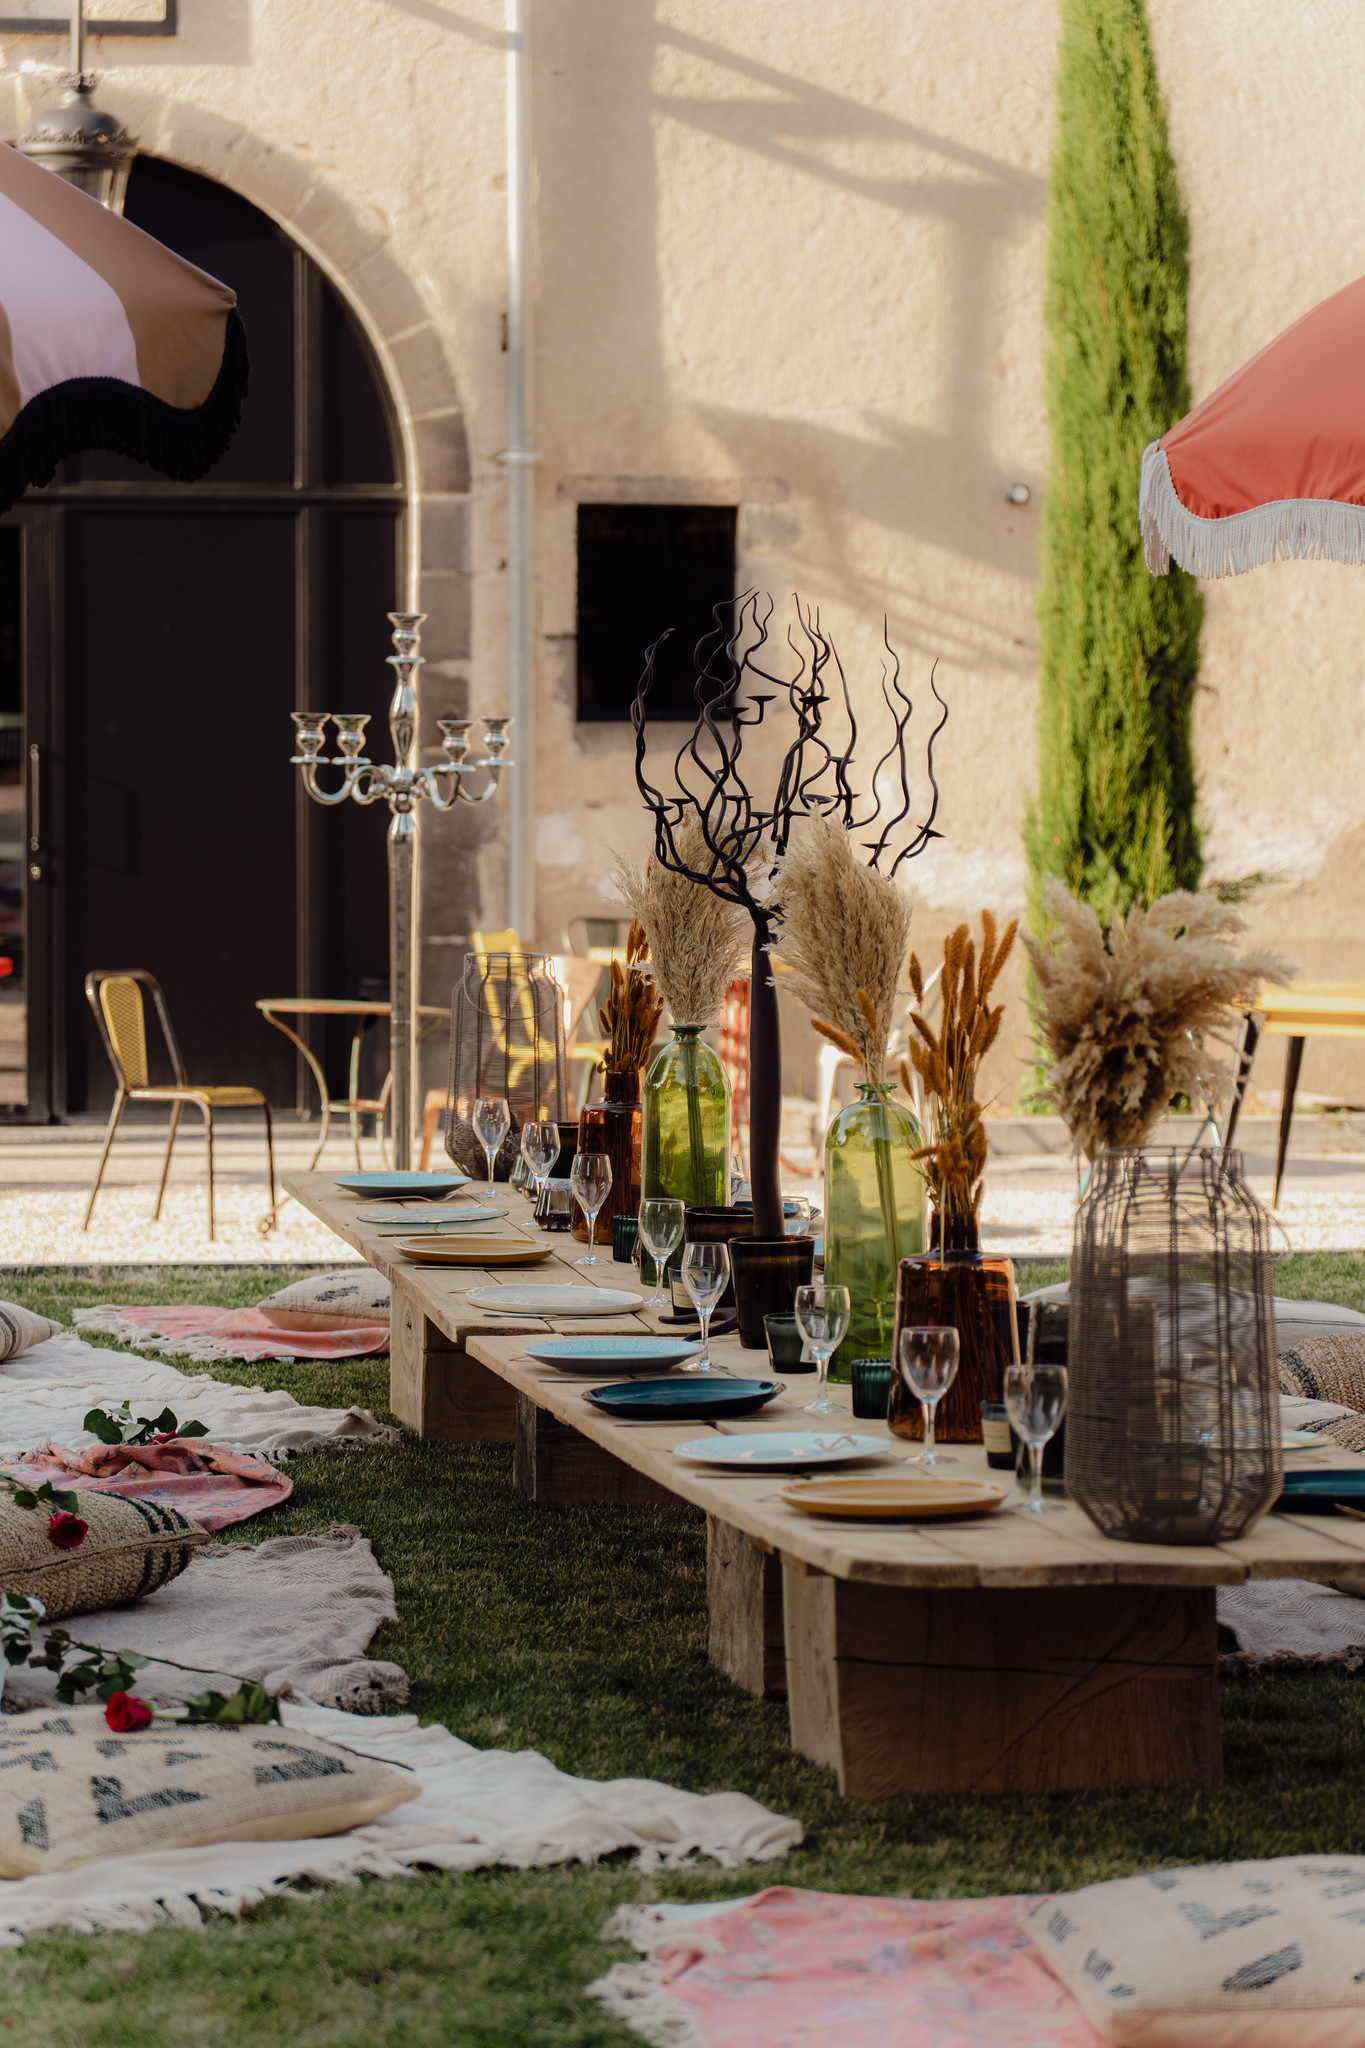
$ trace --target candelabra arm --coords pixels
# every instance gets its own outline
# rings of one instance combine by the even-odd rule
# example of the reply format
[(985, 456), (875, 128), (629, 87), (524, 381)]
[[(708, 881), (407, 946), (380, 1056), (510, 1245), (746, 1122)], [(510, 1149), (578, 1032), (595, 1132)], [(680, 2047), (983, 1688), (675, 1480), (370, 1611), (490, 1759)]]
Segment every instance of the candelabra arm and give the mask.
[(358, 786), (362, 777), (372, 772), (368, 764), (358, 767), (346, 763), (348, 770), (339, 788), (331, 793), (318, 786), (318, 768), (337, 764), (330, 761), (321, 761), (305, 756), (293, 756), (290, 764), (302, 767), (304, 785), (311, 799), (326, 807), (334, 807), (352, 798), (363, 803), (373, 801), (373, 793), (362, 793)]

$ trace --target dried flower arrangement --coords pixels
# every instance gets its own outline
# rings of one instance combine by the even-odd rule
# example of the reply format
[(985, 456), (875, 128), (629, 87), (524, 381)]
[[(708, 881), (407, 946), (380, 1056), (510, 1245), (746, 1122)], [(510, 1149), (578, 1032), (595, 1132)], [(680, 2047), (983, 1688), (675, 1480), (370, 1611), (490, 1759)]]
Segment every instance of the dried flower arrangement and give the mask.
[[(702, 885), (651, 858), (643, 870), (623, 855), (617, 855), (611, 879), (645, 938), (650, 966), (674, 1024), (705, 1027), (712, 1023), (749, 947), (750, 921), (742, 906), (715, 895)], [(694, 821), (680, 828), (676, 836), (681, 857), (700, 864), (705, 852), (700, 826)]]
[(880, 1087), (886, 1084), (886, 1044), (892, 1028), (899, 979), (909, 940), (911, 905), (895, 881), (856, 859), (848, 833), (831, 819), (815, 817), (793, 835), (774, 875), (773, 891), (781, 920), (772, 953), (788, 971), (784, 986), (811, 1011), (813, 1029), (861, 1065), (867, 1081)]
[(976, 1096), (976, 1081), (981, 1062), (998, 1035), (1005, 1005), (990, 1008), (989, 999), (1016, 938), (1017, 919), (999, 935), (993, 913), (983, 910), (980, 954), (965, 923), (946, 938), (941, 979), (942, 1013), (937, 1033), (924, 1017), (925, 985), (918, 957), (911, 955), (909, 976), (918, 1007), (912, 1012), (909, 1063), (901, 1062), (902, 1085), (911, 1093), (910, 1068), (918, 1075), (930, 1100), (933, 1142), (923, 1150), (941, 1230), (978, 1214), (988, 1145)]
[(1049, 1059), (1047, 1094), (1068, 1126), (1075, 1146), (1093, 1160), (1105, 1150), (1141, 1146), (1176, 1094), (1216, 1093), (1228, 1080), (1227, 1065), (1210, 1048), (1237, 1014), (1253, 1008), (1261, 981), (1285, 982), (1293, 971), (1272, 955), (1258, 951), (1238, 952), (1231, 941), (1247, 927), (1235, 908), (1208, 893), (1174, 892), (1104, 928), (1094, 909), (1072, 898), (1059, 880), (1046, 886), (1042, 905), (1051, 927), (1045, 940), (1025, 939), (1039, 994), (1034, 1013)]
[(642, 923), (634, 917), (628, 931), (625, 966), (613, 959), (610, 969), (610, 988), (606, 1002), (598, 1011), (599, 1025), (608, 1044), (599, 1071), (608, 1074), (640, 1073), (650, 1058), (664, 1003), (648, 966), (650, 950)]

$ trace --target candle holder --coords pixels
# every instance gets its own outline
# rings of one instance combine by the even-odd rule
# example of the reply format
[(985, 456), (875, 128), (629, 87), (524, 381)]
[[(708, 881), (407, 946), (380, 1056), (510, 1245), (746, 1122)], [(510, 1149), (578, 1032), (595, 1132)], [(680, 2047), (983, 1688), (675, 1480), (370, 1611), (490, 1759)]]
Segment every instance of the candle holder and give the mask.
[[(293, 712), (297, 750), (290, 763), (300, 768), (310, 798), (330, 808), (352, 799), (365, 806), (386, 799), (391, 811), (388, 845), (390, 930), (391, 1108), (395, 1169), (410, 1169), (412, 1140), (414, 885), (417, 808), (425, 800), (444, 812), (461, 803), (484, 804), (496, 795), (502, 771), (514, 765), (508, 758), (510, 717), (483, 719), (485, 755), (469, 760), (471, 719), (438, 719), (445, 759), (425, 769), (416, 765), (417, 721), (416, 678), (422, 664), (419, 633), (426, 614), (389, 612), (396, 652), (387, 659), (396, 676), (388, 720), (395, 759), (392, 766), (372, 762), (363, 752), (369, 715)], [(331, 792), (318, 787), (318, 771), (328, 766), (344, 770), (341, 786)], [(477, 771), (487, 771), (488, 783), (477, 795), (465, 786), (465, 776)], [(336, 754), (325, 755), (328, 722), (336, 724)]]

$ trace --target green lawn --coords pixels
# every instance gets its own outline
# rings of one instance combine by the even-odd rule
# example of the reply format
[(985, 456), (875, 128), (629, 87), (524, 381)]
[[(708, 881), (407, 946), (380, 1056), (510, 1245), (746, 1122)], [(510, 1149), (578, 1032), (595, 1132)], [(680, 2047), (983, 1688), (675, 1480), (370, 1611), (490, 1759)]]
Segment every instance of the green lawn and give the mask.
[[(757, 1703), (722, 1680), (705, 1659), (704, 1522), (690, 1511), (534, 1508), (511, 1488), (510, 1449), (402, 1442), (399, 1446), (305, 1454), (291, 1466), (297, 1489), (288, 1508), (242, 1531), (259, 1537), (347, 1521), (363, 1526), (395, 1581), (401, 1620), (375, 1643), (412, 1674), (412, 1708), (478, 1745), (533, 1746), (577, 1774), (658, 1776), (698, 1791), (736, 1787), (806, 1823), (807, 1844), (783, 1863), (731, 1874), (711, 1866), (641, 1878), (627, 1864), (427, 1877), (326, 1891), (310, 1901), (273, 1901), (243, 1920), (140, 1936), (46, 1937), (0, 1956), (0, 2039), (24, 2048), (260, 2047), (262, 2040), (320, 2048), (520, 2048), (527, 2043), (627, 2045), (636, 2038), (578, 1994), (619, 1952), (596, 1940), (609, 1910), (624, 1899), (725, 1897), (765, 1883), (937, 1896), (1066, 1886), (1171, 1861), (1317, 1851), (1365, 1853), (1365, 1686), (1336, 1674), (1245, 1680), (1224, 1689), (1226, 1784), (1161, 1793), (938, 1800), (871, 1805), (839, 1799), (829, 1774), (788, 1752), (784, 1707)], [(285, 1275), (197, 1270), (105, 1272), (97, 1282), (44, 1272), (0, 1276), (0, 1294), (61, 1317), (93, 1301), (253, 1300)], [(385, 1413), (387, 1363), (223, 1367), (220, 1377), (284, 1387), (309, 1402), (358, 1402)], [(1365, 1305), (1365, 1259), (1301, 1256), (1277, 1268), (1280, 1292)]]

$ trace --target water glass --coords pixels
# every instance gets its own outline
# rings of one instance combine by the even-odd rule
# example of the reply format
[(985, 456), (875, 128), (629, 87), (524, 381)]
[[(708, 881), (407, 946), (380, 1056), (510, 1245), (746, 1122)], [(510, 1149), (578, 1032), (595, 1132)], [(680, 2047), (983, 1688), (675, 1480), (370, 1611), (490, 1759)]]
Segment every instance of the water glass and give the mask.
[(506, 1097), (492, 1098), (481, 1097), (474, 1100), (472, 1122), (474, 1132), (487, 1158), (488, 1172), (488, 1188), (491, 1195), (494, 1187), (494, 1161), (511, 1125), (511, 1113)]
[(829, 1361), (843, 1339), (848, 1327), (850, 1312), (850, 1292), (845, 1286), (814, 1283), (797, 1288), (794, 1306), (798, 1326), (817, 1365), (818, 1387), (816, 1399), (806, 1405), (806, 1412), (835, 1413), (838, 1407), (827, 1397), (826, 1386)]
[(935, 1438), (936, 1407), (956, 1378), (959, 1362), (959, 1337), (956, 1328), (944, 1326), (908, 1327), (902, 1330), (899, 1342), (899, 1367), (903, 1380), (920, 1402), (923, 1419), (923, 1451), (905, 1462), (933, 1470), (958, 1460), (937, 1450)]
[(1042, 1451), (1061, 1423), (1066, 1407), (1068, 1383), (1067, 1369), (1056, 1365), (1012, 1366), (1006, 1368), (1004, 1394), (1010, 1422), (1027, 1450), (1029, 1474), (1025, 1500), (1019, 1505), (1019, 1513), (1062, 1512), (1062, 1503), (1046, 1502), (1042, 1494)]
[(610, 1262), (597, 1257), (595, 1250), (595, 1227), (597, 1216), (606, 1200), (612, 1185), (612, 1171), (609, 1156), (603, 1152), (581, 1151), (575, 1155), (571, 1168), (570, 1183), (574, 1196), (588, 1221), (590, 1229), (589, 1253), (573, 1262), (578, 1267), (603, 1265)]
[(684, 1223), (684, 1204), (680, 1199), (662, 1198), (645, 1198), (641, 1203), (639, 1213), (639, 1243), (654, 1261), (655, 1279), (654, 1292), (648, 1305), (661, 1311), (667, 1305), (663, 1290), (664, 1269), (667, 1261), (682, 1239)]
[(698, 1314), (701, 1328), (701, 1352), (699, 1357), (679, 1368), (684, 1372), (711, 1372), (712, 1365), (709, 1355), (709, 1324), (712, 1313), (729, 1280), (731, 1269), (729, 1247), (725, 1242), (687, 1243), (684, 1248), (681, 1269), (683, 1284)]
[(550, 1121), (536, 1121), (523, 1124), (521, 1136), (521, 1150), (528, 1169), (534, 1181), (537, 1201), (558, 1157), (560, 1146), (559, 1125)]

